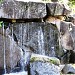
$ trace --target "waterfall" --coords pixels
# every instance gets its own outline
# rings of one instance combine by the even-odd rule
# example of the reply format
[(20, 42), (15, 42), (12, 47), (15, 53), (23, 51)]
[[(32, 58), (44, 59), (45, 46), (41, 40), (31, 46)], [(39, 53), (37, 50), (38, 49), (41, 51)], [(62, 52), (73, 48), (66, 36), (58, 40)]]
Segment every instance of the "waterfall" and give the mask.
[(51, 55), (49, 56), (54, 57), (55, 55), (55, 51), (54, 47), (55, 46), (51, 47)]
[(42, 28), (40, 26), (40, 30), (38, 32), (38, 45), (39, 53), (43, 55), (45, 55), (44, 44), (44, 38)]
[(13, 41), (14, 43), (13, 38), (13, 25), (12, 23), (11, 32), (10, 43), (10, 61), (11, 71), (12, 73), (13, 64), (13, 60), (12, 57), (13, 59), (12, 51), (14, 50)]
[[(21, 34), (20, 37), (21, 37), (20, 42), (21, 43), (20, 46), (21, 46), (22, 51), (23, 51), (23, 28), (22, 23), (20, 28), (21, 28), (20, 34)], [(21, 60), (20, 63), (21, 63), (21, 70), (24, 71), (24, 54), (21, 56)], [(23, 52), (24, 53), (24, 52)]]
[(4, 33), (5, 35), (4, 24), (3, 22), (3, 28), (2, 26), (3, 30), (3, 46), (4, 44), (3, 48), (4, 58), (4, 72), (6, 75), (6, 63), (5, 52), (5, 45), (6, 39), (5, 41), (5, 37)]

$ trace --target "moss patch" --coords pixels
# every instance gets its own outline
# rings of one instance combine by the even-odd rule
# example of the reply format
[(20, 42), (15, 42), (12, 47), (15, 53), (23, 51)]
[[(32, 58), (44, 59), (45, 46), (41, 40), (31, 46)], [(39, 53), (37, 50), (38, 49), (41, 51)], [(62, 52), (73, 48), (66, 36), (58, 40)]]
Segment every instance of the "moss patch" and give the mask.
[(60, 60), (54, 57), (42, 56), (44, 55), (33, 54), (30, 59), (30, 62), (40, 61), (44, 62), (48, 62), (53, 64), (58, 65), (60, 64)]

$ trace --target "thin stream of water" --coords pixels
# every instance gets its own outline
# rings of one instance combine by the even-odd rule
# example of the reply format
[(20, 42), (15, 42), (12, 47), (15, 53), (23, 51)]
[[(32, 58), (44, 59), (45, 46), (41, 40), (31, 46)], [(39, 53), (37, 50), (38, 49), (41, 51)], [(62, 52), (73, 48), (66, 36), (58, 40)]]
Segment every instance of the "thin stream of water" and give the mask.
[(38, 32), (38, 49), (40, 52), (39, 53), (43, 55), (45, 55), (44, 45), (44, 41), (42, 29), (40, 26), (40, 30)]
[(13, 41), (14, 43), (13, 38), (13, 23), (12, 25), (11, 32), (10, 43), (10, 60), (11, 72), (12, 72), (13, 65), (13, 61), (12, 56), (13, 58), (12, 52), (14, 48), (13, 45)]
[[(21, 43), (21, 48), (23, 52), (23, 27), (21, 23), (21, 33), (20, 31), (21, 37), (21, 41), (20, 39)], [(21, 57), (21, 70), (24, 71), (24, 53)]]
[(4, 27), (4, 22), (3, 24), (3, 28), (2, 26), (3, 30), (3, 47), (4, 59), (4, 72), (6, 75), (6, 63), (5, 52), (5, 41), (6, 43), (5, 38), (5, 34), (4, 36), (5, 32)]

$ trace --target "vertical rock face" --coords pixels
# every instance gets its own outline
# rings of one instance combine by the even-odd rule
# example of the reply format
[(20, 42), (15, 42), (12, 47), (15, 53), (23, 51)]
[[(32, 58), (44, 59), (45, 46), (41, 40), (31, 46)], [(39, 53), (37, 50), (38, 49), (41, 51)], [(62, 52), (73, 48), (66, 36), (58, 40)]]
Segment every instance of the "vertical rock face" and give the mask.
[(61, 22), (60, 27), (61, 40), (61, 45), (62, 45), (64, 49), (69, 50), (74, 50), (73, 41), (73, 40), (70, 30), (70, 26), (73, 24), (65, 22)]
[(70, 61), (71, 63), (75, 63), (75, 26), (73, 24), (69, 27), (72, 29), (70, 33), (72, 37), (73, 43), (73, 47), (74, 49), (71, 53), (70, 58), (71, 56)]
[[(17, 38), (19, 43), (23, 43), (23, 50), (25, 46), (29, 47), (34, 53), (45, 55), (52, 56), (50, 55), (55, 56), (56, 54), (55, 50), (56, 51), (57, 51), (57, 47), (58, 43), (56, 39), (58, 38), (58, 34), (56, 33), (58, 32), (51, 24), (47, 23), (36, 23), (32, 22), (34, 23), (17, 23), (13, 24), (14, 26), (14, 34), (15, 34)], [(20, 46), (22, 45), (20, 44), (19, 44)], [(57, 38), (55, 38), (56, 36)], [(23, 42), (22, 40), (23, 38)], [(52, 53), (54, 54), (51, 54)]]
[[(75, 35), (75, 26), (73, 25), (72, 24), (72, 29), (71, 33), (73, 40), (74, 44), (72, 44), (75, 45), (75, 37), (74, 39)], [(74, 46), (74, 50), (75, 50), (75, 46)]]
[(42, 18), (46, 16), (46, 5), (43, 3), (29, 2), (28, 3), (26, 2), (17, 1), (13, 0), (14, 1), (10, 0), (5, 0), (1, 2), (0, 5), (0, 14), (1, 12), (0, 17), (4, 18), (15, 19), (25, 19), (38, 18)]
[[(20, 60), (21, 57), (21, 51), (20, 48), (17, 46), (16, 42), (12, 38), (10, 35), (5, 36), (6, 34), (5, 35), (4, 34), (2, 34), (2, 32), (1, 32), (2, 29), (0, 29), (0, 68), (2, 68), (3, 69), (4, 68), (3, 66), (4, 66), (4, 49), (5, 49), (5, 63), (6, 63), (6, 66), (7, 68), (14, 68), (17, 64), (18, 61)], [(4, 43), (5, 43), (5, 46), (4, 46)], [(4, 35), (4, 36), (3, 36)], [(12, 40), (11, 39), (12, 39)], [(4, 48), (5, 47), (5, 48)]]
[[(71, 52), (70, 58), (70, 62), (73, 63), (75, 62), (74, 60), (75, 60), (73, 57), (75, 56), (74, 48), (75, 50), (74, 45), (74, 35), (75, 37), (74, 32), (74, 25), (70, 22), (60, 21), (62, 20), (55, 17), (49, 17), (48, 19), (47, 17), (47, 22), (54, 24), (56, 24), (58, 30), (60, 34), (59, 37), (59, 46), (61, 47), (58, 53), (60, 54), (58, 54), (59, 58), (61, 58), (61, 62), (63, 63), (67, 63), (67, 57), (69, 56), (66, 56), (70, 53), (64, 54), (65, 52), (64, 53), (63, 49), (66, 50), (73, 50), (69, 52)], [(61, 56), (59, 56), (59, 55), (60, 55)]]
[(73, 40), (70, 34), (71, 33), (64, 33), (66, 34), (61, 37), (61, 39), (62, 43), (61, 43), (64, 49), (69, 50), (74, 50), (73, 44)]

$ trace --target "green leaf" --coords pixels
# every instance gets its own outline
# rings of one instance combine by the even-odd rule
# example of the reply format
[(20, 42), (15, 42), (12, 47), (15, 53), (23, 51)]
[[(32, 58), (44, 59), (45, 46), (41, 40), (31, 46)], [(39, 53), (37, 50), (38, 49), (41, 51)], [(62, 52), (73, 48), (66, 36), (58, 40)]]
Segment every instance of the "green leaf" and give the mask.
[(2, 26), (3, 20), (2, 22), (1, 20), (0, 25), (0, 29)]
[(3, 1), (4, 0), (0, 0), (0, 5)]

